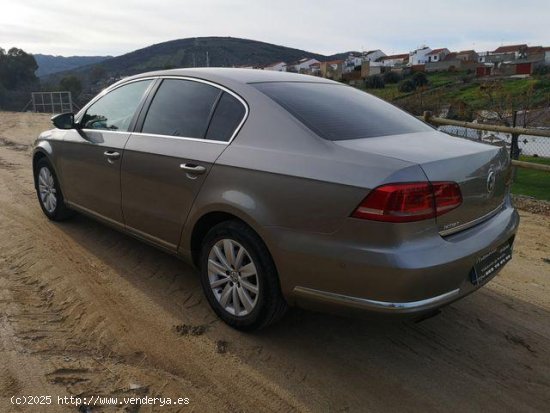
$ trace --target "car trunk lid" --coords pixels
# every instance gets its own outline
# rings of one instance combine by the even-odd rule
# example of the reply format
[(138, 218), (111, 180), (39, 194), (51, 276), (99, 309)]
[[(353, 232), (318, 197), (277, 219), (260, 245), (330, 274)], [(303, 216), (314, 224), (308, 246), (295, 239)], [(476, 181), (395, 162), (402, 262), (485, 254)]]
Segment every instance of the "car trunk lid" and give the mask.
[(335, 144), (356, 150), (374, 153), (415, 163), (421, 167), (430, 182), (451, 181), (458, 183), (464, 200), (459, 207), (436, 218), (438, 229), (443, 236), (471, 226), (489, 216), (503, 204), (507, 189), (506, 183), (510, 172), (510, 161), (504, 148), (479, 143), (460, 138), (452, 137), (439, 131), (397, 135), (334, 142)]

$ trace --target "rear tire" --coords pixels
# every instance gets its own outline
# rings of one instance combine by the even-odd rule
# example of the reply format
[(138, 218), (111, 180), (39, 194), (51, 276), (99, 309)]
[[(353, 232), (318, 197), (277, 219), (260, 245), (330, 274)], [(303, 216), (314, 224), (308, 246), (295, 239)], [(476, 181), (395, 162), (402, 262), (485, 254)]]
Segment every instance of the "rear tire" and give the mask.
[(46, 158), (42, 158), (37, 163), (35, 169), (35, 185), (40, 206), (47, 218), (54, 221), (62, 221), (71, 218), (75, 212), (68, 208), (65, 204), (62, 192), (57, 177), (53, 168), (50, 163)]
[(257, 330), (275, 322), (283, 316), (287, 308), (287, 304), (281, 293), (277, 271), (271, 256), (262, 240), (250, 227), (239, 221), (233, 220), (223, 222), (213, 227), (206, 235), (203, 241), (200, 258), (201, 282), (205, 294), (213, 310), (223, 321), (232, 327), (241, 330)]

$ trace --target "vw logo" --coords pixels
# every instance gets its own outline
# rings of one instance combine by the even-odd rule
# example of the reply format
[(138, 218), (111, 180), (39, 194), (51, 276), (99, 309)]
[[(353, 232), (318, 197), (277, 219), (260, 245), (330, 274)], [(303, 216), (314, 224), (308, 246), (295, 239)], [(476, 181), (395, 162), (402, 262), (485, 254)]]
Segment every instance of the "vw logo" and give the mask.
[(494, 171), (492, 170), (490, 170), (487, 179), (487, 192), (490, 194), (494, 191), (496, 182), (496, 176)]

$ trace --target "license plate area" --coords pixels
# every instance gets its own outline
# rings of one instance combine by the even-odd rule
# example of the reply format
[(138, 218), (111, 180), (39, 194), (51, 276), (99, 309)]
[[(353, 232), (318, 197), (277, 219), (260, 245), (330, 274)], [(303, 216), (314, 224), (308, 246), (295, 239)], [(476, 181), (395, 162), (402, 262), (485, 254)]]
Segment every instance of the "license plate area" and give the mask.
[(514, 239), (512, 238), (489, 252), (478, 258), (471, 272), (470, 276), (472, 284), (477, 285), (481, 284), (487, 281), (507, 263), (512, 257), (512, 248)]

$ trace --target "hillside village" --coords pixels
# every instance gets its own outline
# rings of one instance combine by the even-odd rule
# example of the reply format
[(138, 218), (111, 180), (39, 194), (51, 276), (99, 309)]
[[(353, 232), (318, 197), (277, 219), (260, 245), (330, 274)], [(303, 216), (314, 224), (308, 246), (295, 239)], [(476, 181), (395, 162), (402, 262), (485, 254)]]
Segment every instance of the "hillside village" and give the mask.
[[(213, 37), (179, 39), (149, 46), (115, 57), (99, 57), (101, 61), (57, 72), (51, 63), (67, 64), (69, 62), (57, 62), (61, 57), (49, 56), (50, 63), (39, 54), (36, 62), (24, 52), (13, 48), (11, 59), (28, 59), (28, 82), (4, 82), (5, 89), (0, 88), (0, 108), (19, 110), (29, 104), (31, 92), (65, 90), (72, 92), (73, 102), (82, 105), (106, 87), (127, 76), (152, 70), (192, 67), (237, 67), (302, 73), (341, 81), (387, 100), (416, 115), (428, 110), (441, 116), (464, 120), (495, 118), (500, 122), (508, 122), (515, 112), (538, 110), (545, 115), (529, 116), (525, 124), (547, 124), (546, 120), (550, 118), (550, 47), (530, 46), (526, 44), (502, 45), (494, 50), (481, 52), (473, 50), (452, 51), (447, 47), (432, 48), (424, 45), (406, 53), (388, 55), (381, 49), (359, 52), (355, 51), (326, 55), (248, 39)], [(48, 75), (38, 77), (33, 74), (37, 67)]]
[(345, 58), (324, 61), (308, 56), (294, 62), (276, 62), (262, 66), (238, 66), (257, 69), (293, 72), (318, 76), (350, 84), (391, 102), (418, 116), (426, 110), (432, 111), (440, 116), (463, 120), (494, 123), (511, 124), (514, 112), (529, 113), (523, 119), (523, 126), (547, 126), (550, 119), (550, 47), (517, 44), (501, 46), (491, 51), (477, 52), (473, 50), (452, 51), (447, 48), (433, 48), (422, 46), (407, 53), (388, 55), (379, 49), (362, 52), (349, 52)]
[(268, 70), (294, 72), (350, 82), (364, 79), (370, 76), (384, 73), (388, 71), (402, 72), (406, 71), (421, 72), (458, 71), (468, 70), (475, 73), (477, 77), (492, 76), (530, 76), (538, 66), (550, 65), (550, 47), (530, 46), (524, 44), (501, 46), (492, 51), (478, 52), (474, 50), (466, 50), (453, 52), (446, 48), (439, 48), (433, 49), (427, 46), (423, 46), (407, 53), (391, 55), (387, 55), (379, 49), (361, 52), (351, 52), (345, 59), (322, 61), (307, 56), (295, 62), (287, 62), (279, 61), (263, 66), (246, 65), (238, 67)]

